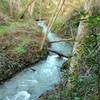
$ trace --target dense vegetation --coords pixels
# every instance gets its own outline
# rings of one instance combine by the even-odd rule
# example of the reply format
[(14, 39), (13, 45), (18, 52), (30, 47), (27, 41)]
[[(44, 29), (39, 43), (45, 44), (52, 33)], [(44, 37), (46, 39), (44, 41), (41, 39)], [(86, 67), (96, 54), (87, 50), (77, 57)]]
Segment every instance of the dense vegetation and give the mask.
[(11, 77), (16, 73), (31, 65), (42, 58), (47, 55), (47, 49), (48, 45), (47, 38), (44, 45), (43, 46), (42, 50), (40, 50), (41, 44), (43, 41), (43, 37), (41, 29), (37, 26), (37, 21), (40, 20), (45, 20), (50, 30), (56, 33), (60, 36), (65, 39), (72, 39), (69, 42), (73, 44), (73, 46), (72, 57), (67, 60), (63, 65), (61, 69), (62, 77), (61, 83), (60, 84), (56, 86), (54, 90), (44, 94), (43, 95), (40, 99), (47, 100), (99, 100), (100, 96), (100, 68), (99, 70), (100, 64), (100, 29), (100, 1), (98, 0), (71, 0), (59, 2), (61, 1), (59, 0), (18, 0), (0, 0), (0, 83), (4, 82), (7, 79)]

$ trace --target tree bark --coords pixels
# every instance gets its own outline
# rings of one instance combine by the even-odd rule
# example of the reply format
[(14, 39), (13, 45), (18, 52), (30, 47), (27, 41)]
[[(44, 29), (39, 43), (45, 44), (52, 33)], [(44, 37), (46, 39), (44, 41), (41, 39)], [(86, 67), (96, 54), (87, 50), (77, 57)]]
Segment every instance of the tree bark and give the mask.
[(13, 16), (13, 0), (9, 0), (9, 12), (10, 16)]

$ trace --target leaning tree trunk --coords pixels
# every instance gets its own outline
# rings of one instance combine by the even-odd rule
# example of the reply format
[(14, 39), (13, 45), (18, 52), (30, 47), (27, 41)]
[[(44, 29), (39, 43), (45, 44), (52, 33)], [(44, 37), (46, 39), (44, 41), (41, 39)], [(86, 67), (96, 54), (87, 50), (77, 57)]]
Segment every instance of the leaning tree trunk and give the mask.
[[(86, 24), (86, 20), (81, 20), (79, 24), (78, 30), (75, 43), (74, 44), (72, 54), (73, 55), (71, 59), (69, 72), (70, 76), (68, 80), (68, 84), (69, 90), (74, 91), (75, 88), (77, 88), (77, 82), (76, 81), (78, 80), (79, 72), (79, 67), (81, 58), (83, 53), (81, 48), (82, 46), (83, 43), (84, 45), (84, 41), (83, 41), (85, 36), (87, 35), (89, 27), (87, 22)], [(86, 0), (84, 5), (84, 9), (86, 14), (85, 17), (80, 18), (82, 19), (86, 19), (90, 16), (92, 15), (93, 8), (92, 10), (93, 6), (94, 0)]]

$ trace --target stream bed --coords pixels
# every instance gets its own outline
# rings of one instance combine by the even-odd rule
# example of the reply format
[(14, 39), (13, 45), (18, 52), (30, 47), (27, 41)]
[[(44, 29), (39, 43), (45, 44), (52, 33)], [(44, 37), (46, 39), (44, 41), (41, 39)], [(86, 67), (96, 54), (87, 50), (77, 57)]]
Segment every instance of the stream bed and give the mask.
[[(59, 83), (61, 79), (60, 69), (62, 65), (67, 59), (63, 58), (64, 57), (59, 57), (59, 55), (49, 52), (48, 58), (34, 65), (30, 68), (28, 68), (19, 73), (14, 77), (8, 81), (6, 82), (2, 85), (0, 85), (0, 100), (38, 100), (39, 96), (44, 93), (48, 90), (49, 90), (53, 89), (55, 85), (59, 84)], [(58, 42), (60, 43), (53, 43), (50, 48), (64, 54), (65, 55), (69, 55), (71, 54), (72, 46), (70, 43), (62, 42)], [(47, 36), (49, 41), (61, 40), (63, 38), (58, 37), (55, 33), (49, 32), (48, 31), (48, 36)], [(43, 32), (45, 35), (47, 31), (47, 27), (44, 21), (39, 21), (37, 25), (43, 28)]]

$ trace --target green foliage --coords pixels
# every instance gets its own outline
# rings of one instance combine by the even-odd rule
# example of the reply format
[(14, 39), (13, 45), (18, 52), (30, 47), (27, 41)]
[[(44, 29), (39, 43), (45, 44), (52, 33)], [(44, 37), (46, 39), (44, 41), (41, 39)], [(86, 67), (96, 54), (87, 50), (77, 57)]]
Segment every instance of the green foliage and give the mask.
[(8, 26), (2, 25), (0, 25), (0, 33), (7, 32), (8, 28)]
[[(90, 66), (94, 63), (96, 62), (96, 54), (95, 54), (97, 42), (95, 35), (94, 37), (93, 34), (90, 34), (90, 36), (89, 34), (85, 40), (84, 44), (83, 45), (84, 49), (83, 47), (84, 51), (84, 56), (86, 57), (86, 61), (89, 66)], [(90, 53), (93, 52), (92, 54)], [(94, 53), (93, 51), (94, 49)]]
[(4, 80), (8, 78), (9, 78), (9, 74), (11, 77), (12, 73), (15, 73), (15, 71), (21, 70), (22, 66), (25, 66), (22, 64), (17, 62), (13, 59), (9, 59), (5, 54), (4, 50), (1, 48), (0, 49), (0, 83)]
[[(100, 28), (100, 16), (91, 16), (86, 19), (85, 20), (87, 24), (88, 22), (89, 26), (88, 32), (82, 41), (83, 45), (82, 43), (79, 51), (81, 54), (82, 52), (82, 58), (80, 60), (80, 65), (78, 65), (79, 67), (79, 76), (77, 80), (75, 82), (76, 86), (72, 91), (68, 90), (67, 86), (60, 87), (58, 92), (53, 95), (50, 96), (50, 98), (48, 97), (50, 100), (66, 100), (66, 97), (69, 100), (98, 100), (98, 87), (99, 83), (98, 82), (99, 66), (99, 62), (97, 60), (97, 52), (100, 52), (96, 50), (98, 50), (97, 42), (99, 42), (100, 40), (100, 35), (98, 35), (99, 33), (98, 28)], [(62, 70), (63, 80), (64, 78), (67, 82), (67, 80), (69, 77), (68, 70), (67, 72), (68, 68), (67, 67), (69, 66), (70, 60), (69, 58), (69, 61), (64, 64)], [(87, 15), (83, 13), (85, 12), (81, 12), (81, 16), (85, 16)]]
[(15, 53), (22, 54), (26, 52), (26, 50), (22, 47), (15, 47), (17, 48), (13, 48), (15, 49), (13, 50)]
[(85, 59), (88, 65), (88, 66), (92, 66), (93, 64), (97, 63), (96, 55), (97, 57), (96, 52), (96, 51), (98, 47), (97, 46), (97, 42), (99, 42), (100, 40), (99, 41), (100, 36), (98, 35), (97, 35), (99, 31), (97, 31), (99, 27), (98, 27), (100, 24), (100, 16), (92, 16), (88, 17), (87, 21), (89, 24), (90, 29), (89, 27), (89, 33), (88, 34), (85, 38), (83, 46), (84, 52), (84, 56), (87, 58)]
[(80, 18), (83, 17), (85, 17), (87, 15), (83, 9), (82, 8), (79, 12)]
[(76, 13), (73, 13), (71, 17), (66, 21), (66, 31), (65, 35), (70, 38), (75, 38), (77, 33), (77, 29), (79, 25), (80, 19), (80, 14), (78, 12), (74, 12)]
[(87, 20), (87, 21), (89, 24), (89, 25), (93, 27), (93, 26), (100, 25), (100, 16), (89, 16)]
[(24, 35), (24, 36), (21, 37), (23, 41), (16, 46), (13, 50), (13, 52), (20, 54), (22, 54), (26, 52), (27, 51), (27, 47), (30, 43), (32, 40), (31, 38)]
[(51, 30), (56, 33), (57, 33), (62, 30), (65, 30), (66, 28), (66, 18), (62, 16), (58, 16), (53, 25)]
[(4, 13), (8, 14), (8, 9), (9, 5), (8, 4), (8, 0), (0, 0), (0, 7), (1, 11), (5, 12)]

